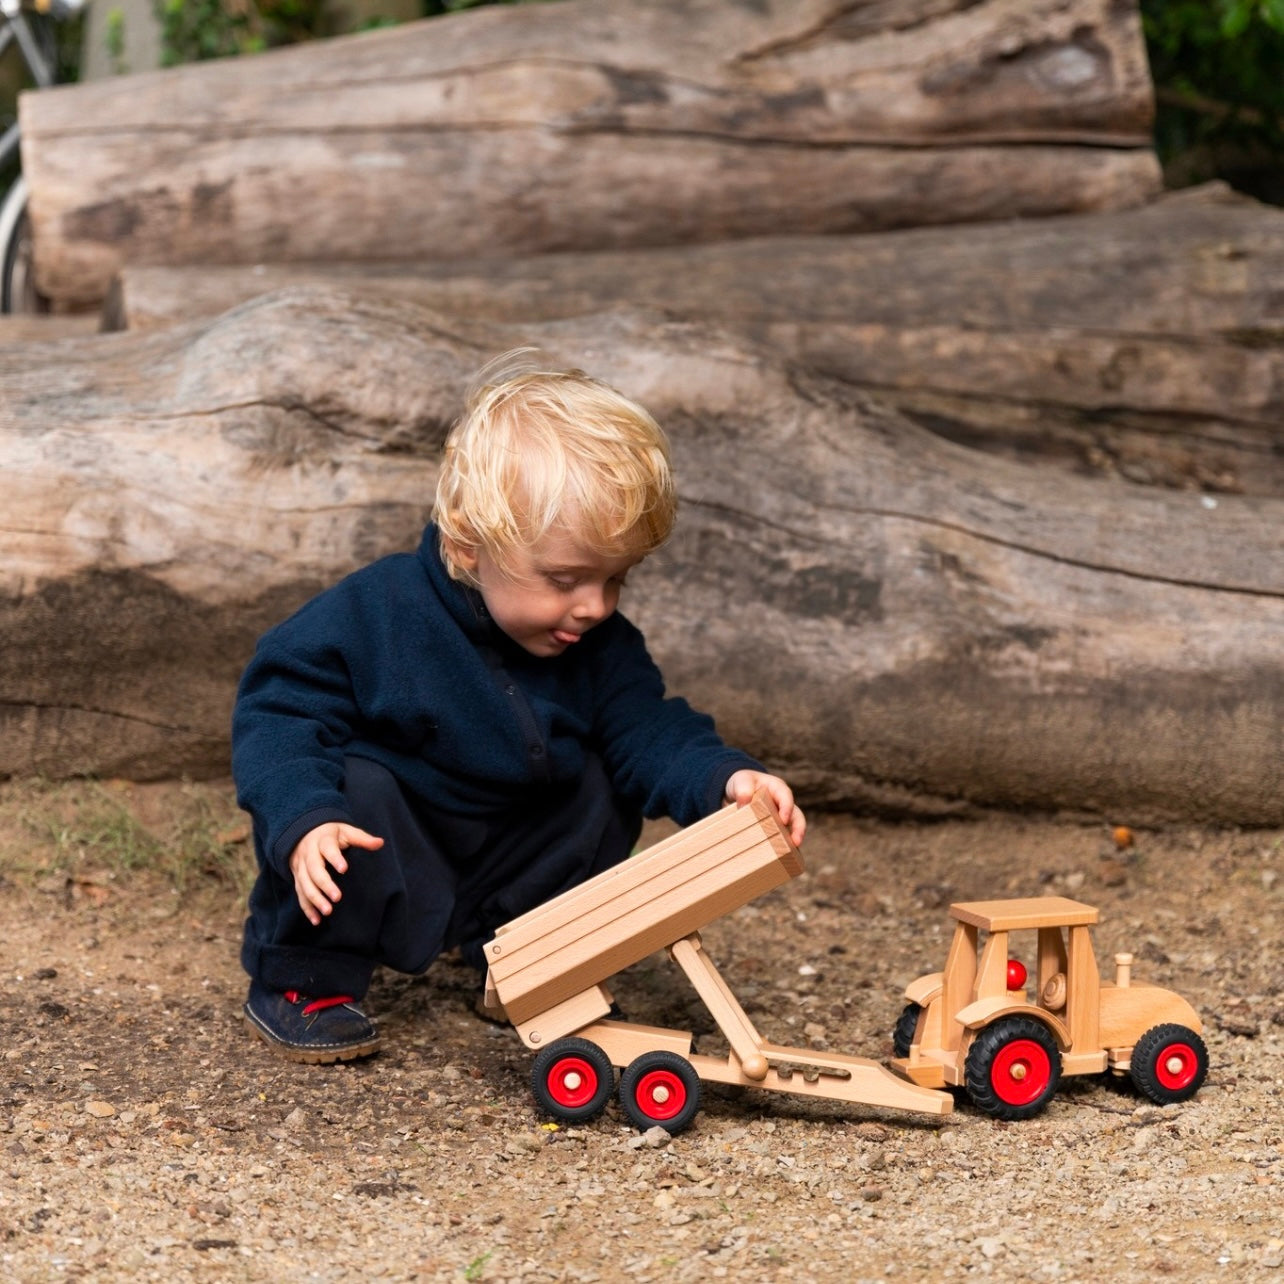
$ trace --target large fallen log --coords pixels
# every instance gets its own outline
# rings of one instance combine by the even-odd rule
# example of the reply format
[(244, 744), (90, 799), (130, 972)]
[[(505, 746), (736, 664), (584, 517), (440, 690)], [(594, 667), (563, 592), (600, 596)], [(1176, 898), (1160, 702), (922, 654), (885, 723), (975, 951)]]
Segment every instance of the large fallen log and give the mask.
[(288, 283), (328, 280), (418, 302), (445, 314), (520, 323), (594, 313), (627, 303), (728, 327), (807, 365), (870, 390), (937, 434), (974, 447), (1093, 474), (1117, 474), (1139, 483), (1284, 496), (1284, 388), (1279, 300), (1284, 297), (1284, 212), (1210, 187), (1132, 211), (842, 237), (763, 238), (712, 245), (390, 266), (351, 264), (200, 268), (130, 267), (115, 280), (106, 313), (109, 326), (146, 329), (217, 312)]
[(100, 318), (89, 314), (61, 315), (11, 314), (0, 316), (0, 346), (15, 343), (33, 342), (66, 338), (77, 338), (97, 332), (101, 326)]
[(683, 508), (678, 535), (631, 584), (629, 610), (645, 628), (674, 688), (716, 713), (726, 734), (787, 772), (810, 801), (936, 815), (981, 806), (1061, 808), (1099, 815), (1272, 824), (1284, 823), (1284, 690), (1277, 659), (1284, 614), (1284, 501), (1209, 497), (1055, 476), (941, 441), (860, 392), (708, 327), (617, 314), (517, 328), (446, 320), (411, 303), (301, 287), (254, 301), (218, 319), (143, 336), (111, 335), (0, 355), (0, 455), (10, 492), (0, 549), (0, 640), (6, 659), (0, 708), (0, 772), (165, 774), (223, 771), (232, 686), (258, 632), (321, 586), (381, 552), (412, 546), (428, 508), (440, 445), (471, 371), (488, 355), (521, 339), (599, 373), (652, 407), (673, 434)]
[(226, 60), (26, 95), (20, 110), (39, 287), (64, 307), (99, 301), (120, 264), (320, 259), (416, 259), (710, 241), (776, 232), (822, 233), (1136, 205), (1158, 193), (1160, 172), (1150, 147), (1151, 90), (1137, 9), (1108, 0), (922, 0), (873, 7), (831, 0), (570, 0), (566, 3), (478, 11), (238, 60)]

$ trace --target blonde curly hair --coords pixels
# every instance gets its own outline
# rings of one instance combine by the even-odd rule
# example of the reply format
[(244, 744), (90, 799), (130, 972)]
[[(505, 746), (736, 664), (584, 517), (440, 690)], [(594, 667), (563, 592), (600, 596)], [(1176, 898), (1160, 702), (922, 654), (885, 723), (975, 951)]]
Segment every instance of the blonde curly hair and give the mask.
[(499, 567), (508, 567), (513, 550), (532, 548), (555, 528), (566, 529), (590, 548), (605, 555), (642, 558), (668, 539), (675, 521), (677, 502), (667, 437), (648, 412), (616, 390), (577, 369), (558, 369), (535, 349), (519, 347), (484, 365), (470, 390), (464, 413), (448, 435), (434, 506), (444, 560), (452, 577), (469, 582), (473, 577), (450, 557), (451, 544), (470, 549), (484, 548)]

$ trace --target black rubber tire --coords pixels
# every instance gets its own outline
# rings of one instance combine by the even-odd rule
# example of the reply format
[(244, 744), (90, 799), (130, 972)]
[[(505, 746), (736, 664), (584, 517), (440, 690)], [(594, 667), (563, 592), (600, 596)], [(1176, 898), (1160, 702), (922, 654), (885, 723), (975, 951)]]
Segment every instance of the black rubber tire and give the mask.
[(922, 1009), (921, 1004), (909, 1003), (904, 1007), (895, 1024), (892, 1036), (894, 1055), (899, 1058), (908, 1057)]
[(1137, 1090), (1153, 1102), (1162, 1105), (1183, 1102), (1194, 1096), (1204, 1082), (1209, 1068), (1207, 1047), (1199, 1035), (1187, 1027), (1172, 1022), (1153, 1027), (1142, 1035), (1132, 1051), (1129, 1075)]
[(0, 240), (5, 241), (0, 247), (0, 313), (16, 315), (44, 315), (50, 311), (49, 300), (39, 294), (34, 283), (33, 248), (27, 211), (25, 183), (19, 177), (0, 205)]
[[(656, 1051), (641, 1054), (622, 1072), (620, 1083), (621, 1106), (632, 1123), (644, 1132), (657, 1125), (674, 1135), (689, 1127), (698, 1112), (700, 1101), (700, 1079), (690, 1061), (677, 1054), (665, 1051)], [(665, 1100), (659, 1100), (660, 1089), (666, 1094)]]
[(12, 225), (4, 245), (0, 247), (0, 312), (7, 314), (21, 313), (27, 310), (22, 304), (26, 291), (26, 260), (29, 255), (29, 224), (24, 203), (21, 209), (11, 213)]
[(586, 1122), (602, 1114), (614, 1088), (614, 1067), (604, 1051), (597, 1045), (586, 1039), (571, 1037), (555, 1041), (539, 1052), (532, 1068), (532, 1092), (541, 1108), (559, 1120), (570, 1123)]
[(1061, 1077), (1061, 1056), (1054, 1037), (1046, 1026), (1032, 1017), (1012, 1016), (1000, 1020), (982, 1030), (973, 1041), (965, 1061), (965, 1083), (969, 1097), (977, 1108), (994, 1117), (1006, 1120), (1027, 1119), (1040, 1112), (1055, 1093)]

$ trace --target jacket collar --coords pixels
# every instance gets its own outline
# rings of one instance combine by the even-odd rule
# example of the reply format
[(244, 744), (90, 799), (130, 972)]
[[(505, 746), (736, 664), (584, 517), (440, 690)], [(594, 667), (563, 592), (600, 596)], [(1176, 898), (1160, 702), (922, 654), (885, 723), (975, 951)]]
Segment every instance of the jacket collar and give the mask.
[(495, 645), (499, 631), (489, 616), (480, 593), (473, 588), (451, 578), (441, 555), (439, 529), (436, 523), (430, 523), (425, 529), (418, 552), (418, 556), (438, 597), (452, 617), (468, 637), (476, 643)]

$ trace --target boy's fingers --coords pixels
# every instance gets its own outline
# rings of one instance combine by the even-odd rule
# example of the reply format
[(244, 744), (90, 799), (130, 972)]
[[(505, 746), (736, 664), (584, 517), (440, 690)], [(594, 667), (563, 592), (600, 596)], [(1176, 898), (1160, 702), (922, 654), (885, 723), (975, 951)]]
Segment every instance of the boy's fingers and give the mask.
[(322, 913), (328, 913), (330, 909), (330, 901), (336, 898), (337, 888), (332, 891), (324, 885), (330, 881), (327, 877), (324, 881), (313, 876), (311, 871), (305, 871), (305, 878), (303, 884), (303, 890), (314, 907)]
[(766, 786), (775, 806), (782, 824), (789, 824), (794, 811), (794, 806), (792, 792), (782, 781), (774, 780)]
[(321, 919), (321, 915), (313, 903), (313, 894), (304, 885), (296, 886), (296, 896), (306, 917), (313, 926), (319, 926)]
[(793, 810), (793, 822), (791, 832), (791, 837), (795, 846), (801, 846), (806, 830), (806, 823), (804, 815), (801, 809), (795, 806)]
[(317, 870), (309, 870), (309, 881), (313, 889), (313, 900), (323, 912), (328, 912), (329, 907), (328, 902), (341, 899), (341, 891), (330, 876), (325, 863), (326, 859), (342, 873), (346, 868), (346, 862), (340, 857), (327, 856), (324, 851), (320, 854), (324, 859), (318, 862)]
[(383, 846), (384, 839), (371, 834), (355, 826), (340, 824), (339, 829), (340, 844), (357, 846), (367, 849), (373, 849)]
[(302, 901), (304, 897), (322, 913), (329, 913), (331, 907), (330, 902), (340, 898), (341, 893), (329, 876), (324, 849), (319, 846), (316, 851), (304, 856), (295, 872), (297, 893)]
[(805, 833), (806, 823), (802, 809), (796, 805), (792, 792), (784, 782), (777, 781), (767, 787), (776, 806), (780, 824), (789, 829), (791, 839), (795, 846), (800, 846)]
[(776, 776), (738, 773), (729, 778), (723, 792), (729, 804), (745, 805), (758, 789), (765, 789), (775, 809), (780, 824), (789, 830), (791, 839), (795, 846), (800, 846), (805, 832), (806, 824), (802, 811), (795, 803), (792, 791), (785, 781)]
[[(346, 873), (349, 865), (338, 843), (331, 845), (324, 845), (319, 849), (323, 861), (340, 873)], [(320, 882), (323, 877), (327, 884), (331, 880), (322, 865), (321, 877), (316, 881)]]

